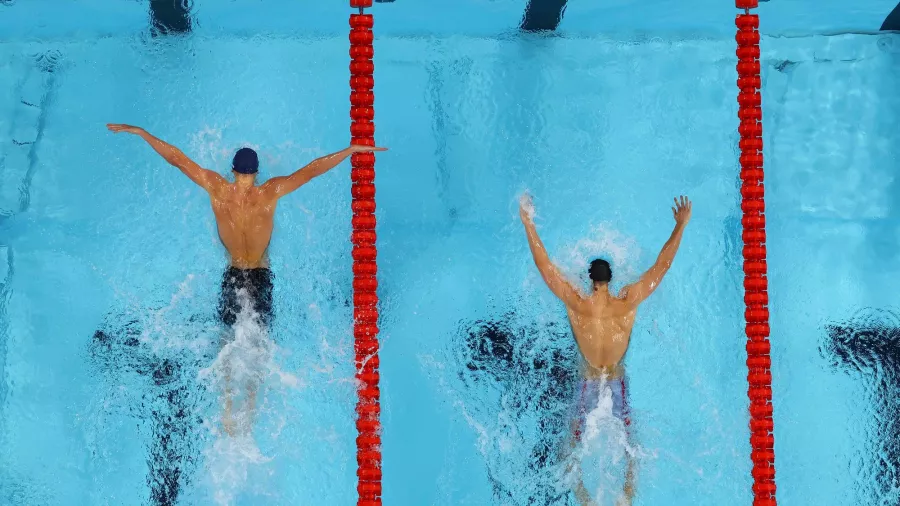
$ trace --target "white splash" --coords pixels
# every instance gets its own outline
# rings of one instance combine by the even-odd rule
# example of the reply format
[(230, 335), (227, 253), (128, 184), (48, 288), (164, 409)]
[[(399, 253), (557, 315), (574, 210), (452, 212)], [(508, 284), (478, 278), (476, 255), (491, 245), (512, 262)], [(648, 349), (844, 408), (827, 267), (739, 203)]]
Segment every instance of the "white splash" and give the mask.
[(204, 452), (208, 471), (211, 482), (213, 499), (217, 505), (226, 506), (234, 504), (236, 498), (251, 481), (251, 476), (256, 469), (272, 460), (272, 458), (264, 456), (256, 445), (251, 436), (242, 435), (235, 437), (224, 437), (218, 438)]
[(600, 380), (599, 393), (596, 404), (584, 417), (584, 423), (580, 440), (576, 445), (565, 468), (565, 473), (560, 481), (572, 490), (581, 480), (597, 505), (610, 504), (623, 499), (623, 491), (628, 460), (636, 461), (641, 455), (639, 447), (631, 440), (625, 422), (614, 413), (613, 386), (607, 380)]
[(640, 272), (636, 268), (641, 251), (635, 240), (631, 237), (626, 236), (617, 230), (609, 223), (603, 222), (590, 228), (590, 234), (586, 237), (575, 242), (566, 244), (557, 258), (561, 269), (574, 279), (581, 280), (584, 284), (588, 284), (588, 279), (587, 267), (594, 258), (603, 258), (610, 263), (613, 274), (612, 285), (619, 285), (633, 281)]
[(285, 168), (292, 171), (300, 167), (293, 167), (293, 164), (302, 164), (304, 159), (310, 161), (315, 158), (325, 155), (325, 151), (320, 146), (301, 146), (289, 139), (278, 144), (269, 150), (263, 150), (260, 144), (245, 140), (238, 141), (223, 138), (223, 132), (229, 125), (221, 125), (205, 126), (195, 133), (191, 134), (189, 146), (191, 154), (196, 160), (201, 165), (215, 171), (221, 171), (230, 167), (235, 150), (241, 147), (248, 147), (258, 152), (263, 167), (272, 168)]
[(533, 221), (537, 216), (535, 207), (532, 199), (528, 191), (526, 190), (521, 193), (519, 200), (520, 207), (525, 210), (527, 216)]
[(191, 140), (189, 145), (191, 154), (197, 161), (200, 165), (211, 168), (217, 167), (229, 161), (231, 152), (223, 146), (223, 131), (225, 127), (215, 126), (207, 126), (199, 131), (191, 135)]
[[(199, 380), (220, 398), (219, 409), (206, 424), (215, 438), (204, 451), (209, 484), (216, 503), (222, 505), (233, 504), (236, 497), (255, 481), (248, 478), (256, 472), (261, 472), (260, 466), (272, 460), (260, 451), (253, 436), (259, 413), (276, 418), (283, 416), (266, 409), (267, 391), (280, 388), (296, 388), (303, 383), (294, 375), (280, 369), (276, 361), (278, 347), (270, 337), (267, 329), (260, 321), (260, 315), (253, 310), (251, 301), (246, 289), (239, 289), (237, 293), (240, 310), (232, 327), (223, 331), (224, 345), (211, 365), (199, 372)], [(275, 438), (284, 426), (284, 420), (270, 420)]]
[[(142, 321), (140, 341), (148, 346), (155, 356), (164, 356), (182, 351), (186, 351), (195, 356), (201, 355), (210, 342), (214, 329), (210, 327), (199, 328), (197, 324), (192, 322), (180, 323), (181, 319), (172, 315), (185, 310), (194, 296), (193, 285), (196, 279), (195, 274), (187, 274), (184, 280), (179, 283), (177, 291), (171, 296), (168, 304), (158, 309), (145, 310), (139, 313)], [(141, 311), (139, 303), (134, 303), (135, 312)]]

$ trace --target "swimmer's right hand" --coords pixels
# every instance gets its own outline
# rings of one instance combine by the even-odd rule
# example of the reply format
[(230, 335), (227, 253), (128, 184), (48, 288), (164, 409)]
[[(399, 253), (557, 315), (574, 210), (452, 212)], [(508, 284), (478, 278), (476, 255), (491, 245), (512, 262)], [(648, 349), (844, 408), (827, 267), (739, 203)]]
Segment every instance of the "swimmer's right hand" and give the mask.
[(675, 199), (675, 205), (672, 209), (675, 220), (678, 225), (685, 226), (689, 221), (691, 217), (692, 205), (691, 201), (685, 196), (681, 196)]
[(528, 222), (532, 221), (535, 213), (532, 197), (529, 193), (525, 192), (520, 198), (520, 217), (523, 222)]
[(382, 151), (386, 151), (387, 148), (378, 147), (361, 145), (354, 144), (349, 147), (351, 153), (367, 152)]
[(107, 128), (114, 133), (119, 133), (123, 132), (127, 133), (138, 134), (144, 130), (142, 128), (130, 125), (124, 124), (111, 124), (107, 124)]

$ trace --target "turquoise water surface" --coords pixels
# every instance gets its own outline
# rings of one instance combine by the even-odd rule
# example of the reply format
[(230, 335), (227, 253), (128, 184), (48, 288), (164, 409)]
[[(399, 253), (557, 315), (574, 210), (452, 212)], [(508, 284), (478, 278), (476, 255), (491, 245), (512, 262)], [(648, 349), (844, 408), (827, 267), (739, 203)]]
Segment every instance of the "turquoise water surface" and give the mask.
[[(654, 259), (671, 230), (670, 198), (683, 193), (694, 199), (694, 216), (667, 280), (640, 311), (627, 361), (635, 438), (630, 444), (601, 405), (601, 433), (583, 447), (587, 485), (602, 504), (614, 504), (627, 450), (638, 457), (637, 505), (744, 505), (752, 502), (744, 346), (734, 41), (731, 9), (688, 30), (654, 33), (655, 25), (592, 31), (584, 16), (601, 14), (573, 2), (567, 15), (574, 27), (553, 36), (514, 33), (516, 19), (501, 21), (524, 2), (494, 2), (469, 33), (440, 30), (420, 6), (399, 17), (399, 3), (376, 6), (376, 139), (391, 150), (378, 156), (379, 273), (381, 305), (384, 503), (396, 505), (574, 505), (559, 449), (566, 439), (566, 411), (575, 399), (575, 350), (562, 307), (544, 286), (531, 260), (517, 213), (518, 197), (526, 189), (534, 195), (540, 231), (554, 260), (585, 283), (587, 261), (598, 254), (612, 260), (615, 286), (634, 280)], [(285, 174), (348, 143), (346, 8), (311, 10), (341, 19), (294, 33), (273, 16), (271, 33), (251, 33), (264, 19), (248, 15), (247, 30), (225, 31), (228, 9), (199, 5), (195, 34), (154, 39), (145, 32), (146, 6), (138, 2), (117, 3), (118, 18), (95, 16), (82, 33), (54, 17), (28, 36), (20, 29), (36, 9), (21, 2), (0, 9), (21, 17), (16, 25), (0, 26), (0, 381), (0, 505), (232, 504), (237, 505), (351, 504), (356, 500), (349, 171), (347, 163), (282, 201), (270, 253), (275, 280), (276, 319), (262, 353), (247, 359), (244, 372), (265, 379), (254, 437), (230, 439), (219, 430), (219, 332), (215, 311), (225, 258), (206, 196), (138, 139), (108, 134), (106, 122), (134, 123), (181, 148), (204, 166), (227, 174), (233, 150), (247, 144), (260, 152), (262, 178)], [(878, 392), (870, 378), (835, 367), (827, 350), (828, 326), (867, 316), (892, 326), (891, 311), (898, 306), (898, 144), (900, 35), (820, 34), (836, 26), (813, 26), (794, 34), (779, 17), (779, 32), (763, 38), (763, 87), (778, 499), (784, 505), (896, 504), (891, 458), (873, 459), (879, 437)], [(112, 2), (73, 3), (72, 20)], [(846, 17), (851, 28), (875, 16), (875, 5)], [(406, 30), (419, 14), (430, 23)]]

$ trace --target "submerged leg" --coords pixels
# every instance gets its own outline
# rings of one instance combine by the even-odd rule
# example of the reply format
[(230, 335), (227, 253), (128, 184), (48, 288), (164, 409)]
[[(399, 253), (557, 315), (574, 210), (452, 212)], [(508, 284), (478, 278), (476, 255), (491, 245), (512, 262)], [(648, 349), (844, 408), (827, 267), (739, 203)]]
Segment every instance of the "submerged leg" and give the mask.
[(627, 463), (624, 487), (623, 488), (623, 496), (620, 502), (621, 506), (631, 506), (635, 492), (634, 488), (635, 474), (635, 459), (633, 455), (629, 450), (633, 447), (633, 434), (631, 425), (630, 410), (628, 406), (626, 382), (624, 375), (620, 381), (620, 406), (621, 418), (624, 424), (628, 449), (626, 451), (626, 457)]
[(571, 435), (569, 441), (567, 454), (567, 459), (569, 459), (568, 470), (568, 474), (575, 477), (575, 482), (572, 491), (580, 506), (597, 506), (591, 497), (589, 492), (585, 486), (583, 480), (583, 474), (580, 461), (575, 451), (579, 443), (580, 437), (580, 420), (576, 418), (571, 425)]
[(249, 435), (252, 431), (256, 416), (256, 404), (258, 388), (258, 384), (253, 380), (246, 382), (243, 398), (237, 401), (234, 400), (235, 393), (232, 387), (234, 383), (230, 373), (226, 368), (225, 376), (224, 403), (222, 421), (224, 431), (230, 436)]
[(236, 430), (233, 414), (233, 396), (231, 362), (232, 348), (235, 337), (234, 325), (236, 321), (237, 308), (239, 308), (237, 297), (237, 276), (234, 268), (229, 267), (223, 276), (218, 307), (218, 314), (222, 325), (219, 346), (218, 360), (221, 360), (223, 379), (223, 405), (222, 424), (224, 432), (234, 438)]
[(230, 368), (226, 362), (224, 373), (224, 400), (222, 420), (223, 429), (229, 436), (234, 437), (236, 433), (233, 412), (233, 394)]
[(254, 381), (249, 381), (246, 386), (246, 397), (244, 401), (243, 412), (243, 421), (241, 433), (245, 435), (248, 435), (252, 433), (252, 429), (255, 423), (256, 413), (256, 400), (258, 388), (258, 384)]
[(635, 465), (633, 456), (629, 453), (627, 453), (627, 467), (624, 488), (624, 493), (623, 499), (620, 503), (624, 506), (631, 506), (634, 495), (634, 483)]
[(248, 340), (249, 349), (245, 351), (252, 356), (252, 369), (249, 380), (245, 383), (246, 395), (243, 408), (243, 422), (242, 433), (249, 435), (255, 423), (256, 415), (257, 393), (263, 382), (264, 372), (271, 358), (271, 344), (269, 336), (269, 331), (273, 318), (273, 276), (270, 269), (253, 269), (250, 275), (249, 303), (253, 313), (248, 315), (246, 309), (242, 309), (242, 313), (252, 322), (249, 332), (245, 336)]
[(264, 343), (254, 343), (240, 342), (245, 336), (236, 340), (236, 347), (231, 350), (234, 356), (226, 357), (224, 370), (225, 382), (225, 391), (224, 398), (225, 416), (222, 422), (227, 422), (226, 431), (231, 436), (251, 435), (255, 423), (257, 411), (257, 396), (262, 383), (268, 352)]
[(578, 483), (573, 491), (580, 505), (581, 506), (597, 506), (590, 496), (590, 495), (583, 482), (581, 476), (579, 476)]

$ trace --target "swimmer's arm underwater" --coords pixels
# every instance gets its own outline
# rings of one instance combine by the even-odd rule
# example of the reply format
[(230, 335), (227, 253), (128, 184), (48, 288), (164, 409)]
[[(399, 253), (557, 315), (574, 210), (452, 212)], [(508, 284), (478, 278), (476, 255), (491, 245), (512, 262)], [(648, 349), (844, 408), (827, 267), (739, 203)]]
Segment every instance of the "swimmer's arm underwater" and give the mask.
[(314, 178), (324, 174), (328, 172), (354, 153), (374, 151), (385, 151), (385, 148), (356, 145), (352, 145), (342, 150), (319, 158), (291, 174), (286, 176), (273, 177), (263, 184), (264, 190), (273, 192), (275, 197), (279, 198), (298, 189)]
[(669, 269), (680, 246), (684, 230), (691, 217), (691, 201), (686, 197), (675, 198), (675, 205), (672, 209), (676, 224), (672, 234), (663, 247), (655, 263), (637, 282), (624, 288), (623, 293), (625, 299), (631, 303), (637, 305), (647, 298), (654, 292)]
[(226, 182), (224, 178), (215, 172), (203, 168), (184, 154), (181, 150), (151, 135), (142, 128), (123, 124), (107, 124), (107, 128), (114, 133), (125, 132), (140, 136), (160, 155), (169, 163), (178, 168), (191, 180), (209, 192), (215, 185)]
[(535, 263), (549, 289), (569, 307), (577, 307), (584, 299), (577, 289), (573, 286), (552, 262), (538, 234), (528, 207), (530, 207), (530, 197), (524, 196), (520, 205), (520, 216), (525, 228), (530, 249)]

